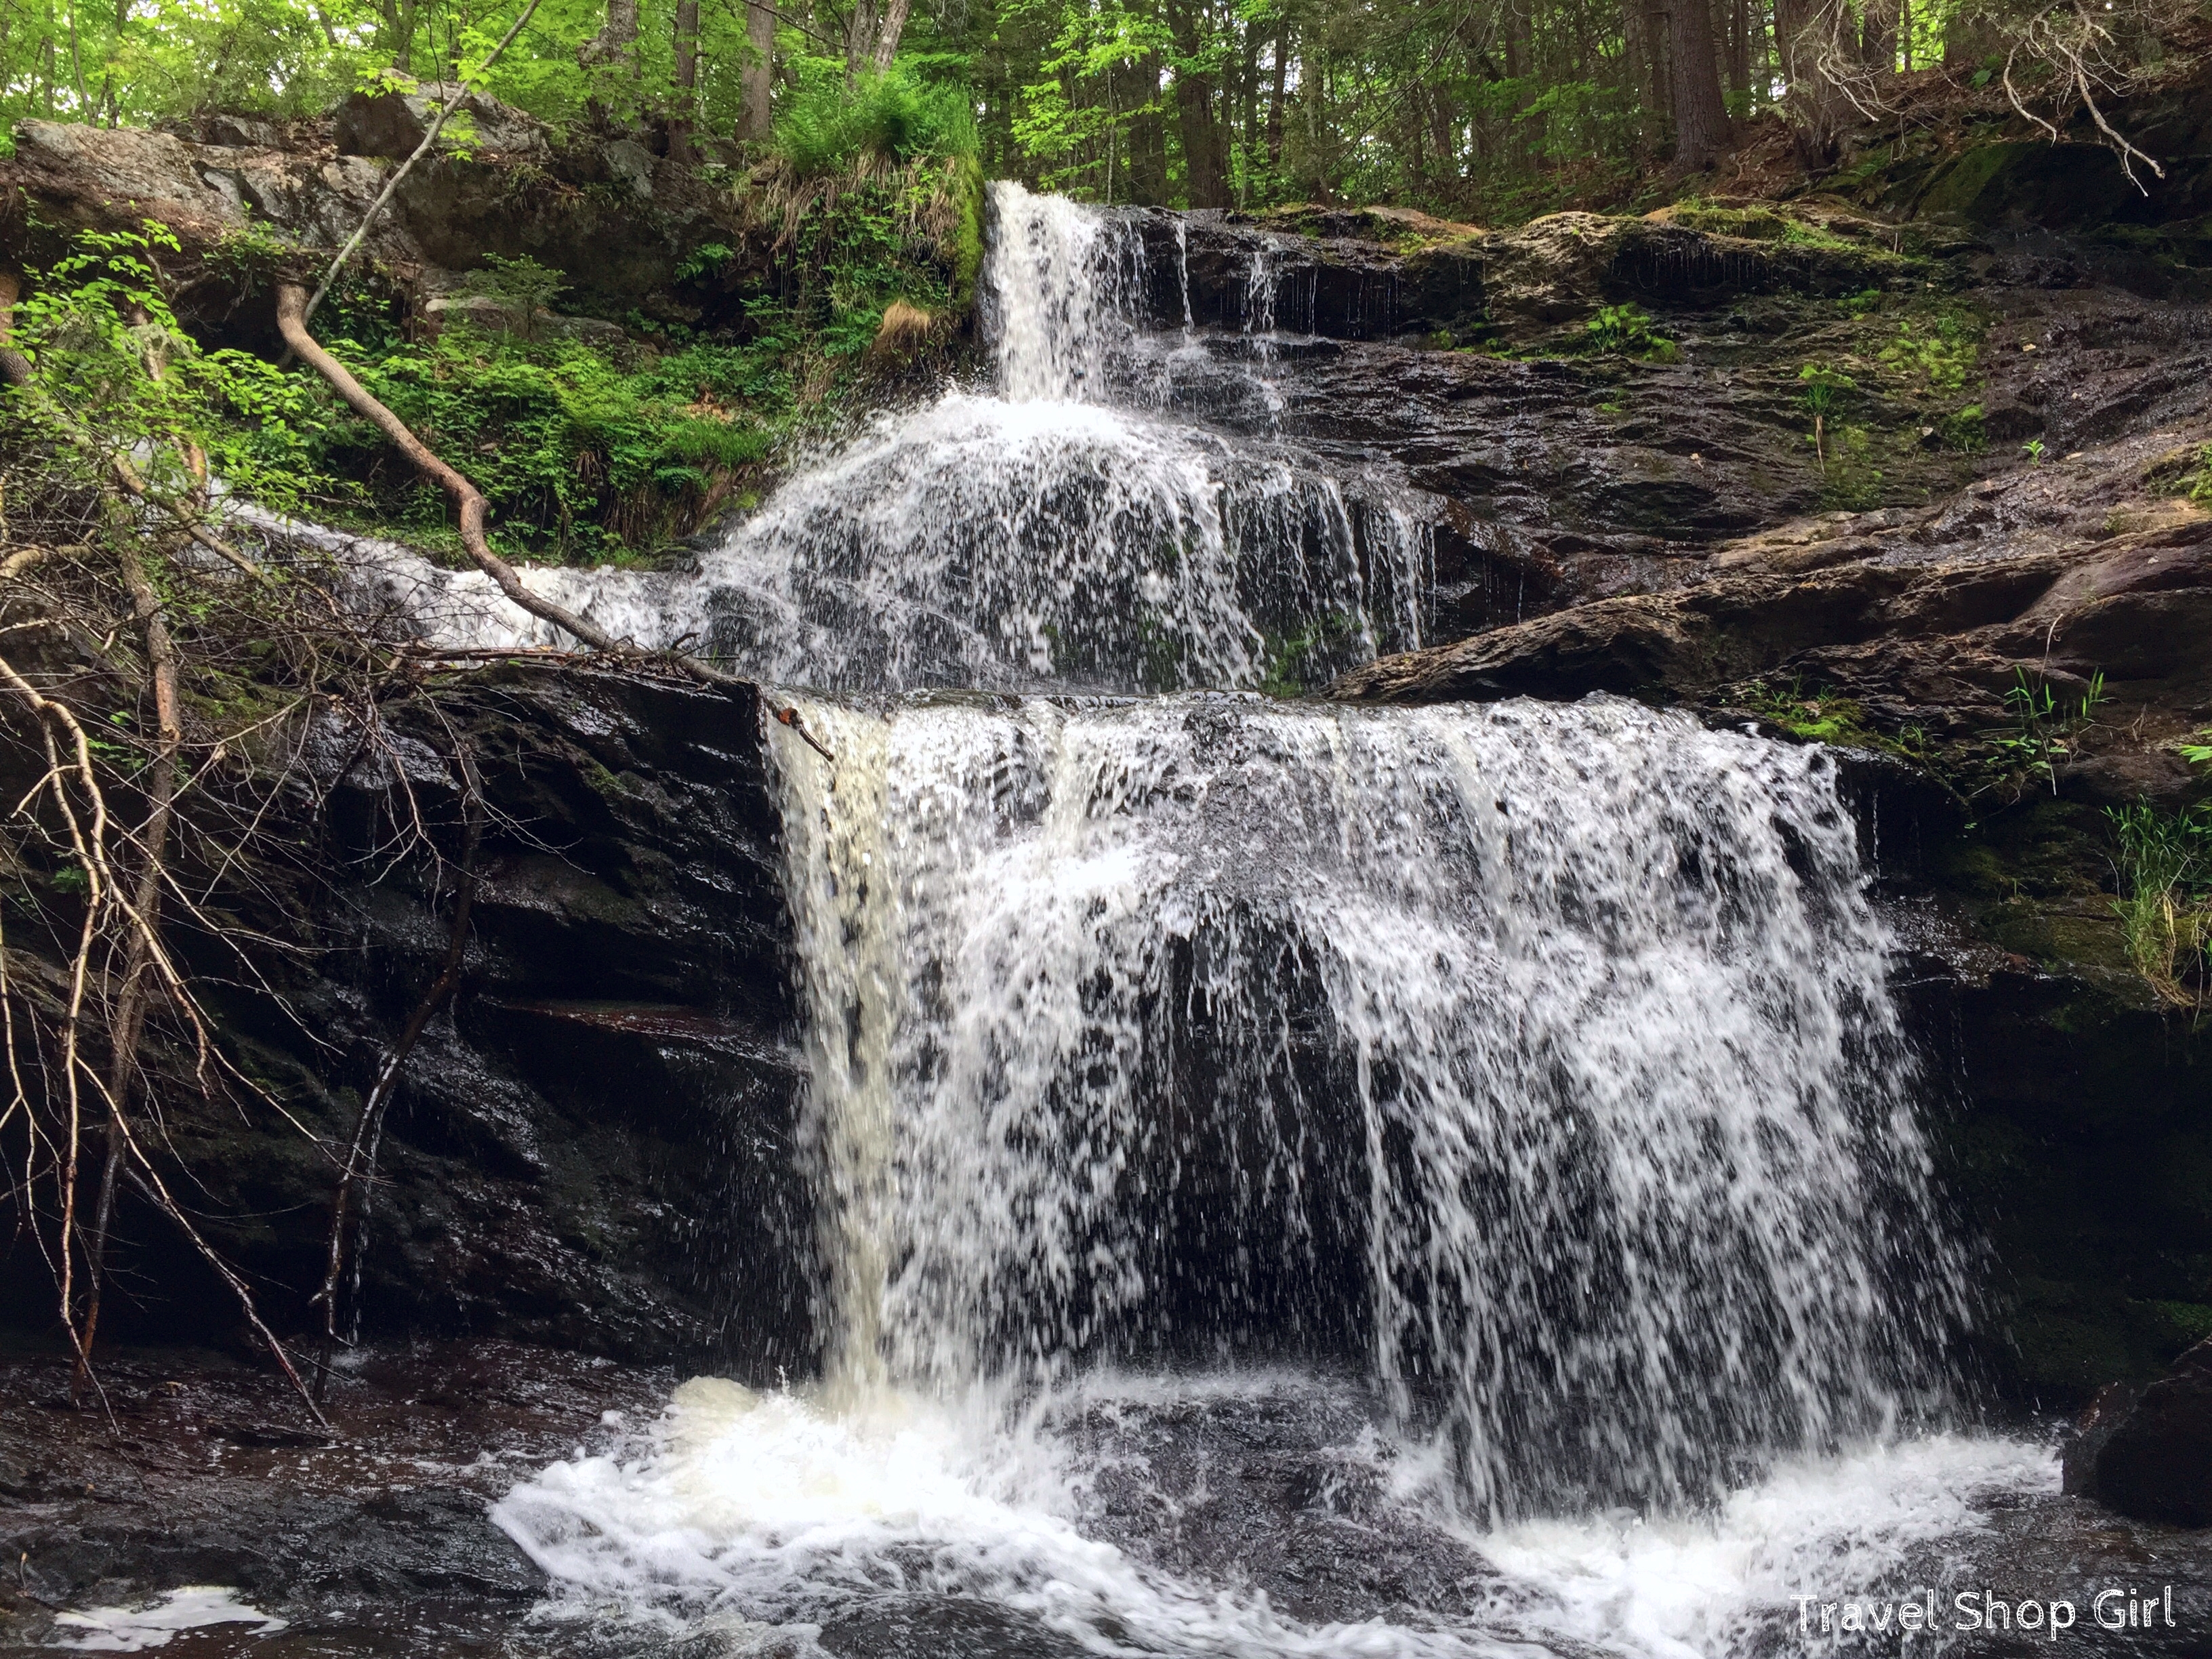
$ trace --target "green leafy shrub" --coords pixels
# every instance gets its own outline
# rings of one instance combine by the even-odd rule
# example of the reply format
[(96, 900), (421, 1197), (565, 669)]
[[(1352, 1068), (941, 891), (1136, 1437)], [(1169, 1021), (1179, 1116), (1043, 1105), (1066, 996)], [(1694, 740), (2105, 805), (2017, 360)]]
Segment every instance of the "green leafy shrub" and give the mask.
[[(783, 429), (791, 399), (786, 340), (772, 331), (745, 348), (694, 346), (626, 373), (590, 347), (569, 340), (524, 341), (453, 326), (434, 340), (367, 354), (347, 341), (332, 344), (366, 385), (439, 453), (462, 466), (489, 501), (497, 532), (526, 550), (617, 559), (683, 532), (728, 493), (737, 472), (763, 459)], [(349, 423), (330, 436), (324, 456), (330, 466), (373, 480), (390, 477), (382, 442), (365, 426)], [(434, 490), (409, 477), (398, 482), (398, 510), (420, 531), (445, 525), (445, 503)]]
[(927, 157), (950, 159), (976, 155), (978, 142), (973, 110), (963, 88), (922, 82), (900, 67), (880, 74), (860, 76), (848, 90), (841, 78), (818, 73), (787, 97), (775, 125), (776, 149), (785, 161), (802, 178), (823, 178), (864, 163), (897, 164)]
[(2106, 700), (2101, 671), (2093, 676), (2081, 698), (2070, 702), (2058, 696), (2055, 688), (2039, 675), (2032, 678), (2025, 669), (2015, 669), (2015, 684), (2006, 691), (2003, 702), (2014, 724), (1990, 735), (1991, 751), (2008, 777), (2029, 782), (2047, 781), (2054, 796), (2057, 793), (2057, 765), (2072, 753), (2075, 738), (2093, 722), (2096, 708)]
[(568, 285), (561, 273), (527, 256), (511, 258), (488, 253), (486, 268), (466, 274), (459, 290), (470, 296), (488, 298), (521, 311), (526, 318), (539, 310), (551, 311)]
[(2179, 496), (2201, 504), (2212, 505), (2212, 443), (2187, 446), (2164, 455), (2149, 468), (2145, 477), (2146, 485), (2163, 494)]
[(1801, 396), (1814, 422), (1812, 435), (1818, 458), (1824, 470), (1827, 463), (1826, 431), (1829, 419), (1839, 408), (1847, 394), (1856, 389), (1856, 383), (1850, 376), (1825, 362), (1808, 362), (1800, 369)]
[(77, 233), (70, 252), (48, 270), (30, 271), (31, 289), (15, 307), (15, 343), (30, 360), (42, 398), (9, 398), (9, 412), (33, 442), (55, 442), (55, 467), (80, 470), (87, 482), (103, 477), (112, 452), (89, 453), (69, 442), (54, 421), (68, 421), (126, 456), (155, 494), (192, 494), (204, 487), (198, 468), (210, 471), (234, 489), (284, 512), (327, 486), (311, 452), (331, 422), (327, 404), (307, 382), (243, 351), (203, 351), (173, 314), (155, 263), (178, 242), (163, 225), (147, 220), (137, 231)]
[(1936, 423), (1937, 435), (1946, 447), (1963, 454), (1978, 454), (1987, 447), (1987, 439), (1984, 409), (1979, 403), (1972, 403), (1942, 416)]
[(1602, 307), (1586, 324), (1589, 344), (1592, 349), (1671, 362), (1678, 354), (1675, 342), (1654, 331), (1651, 318), (1633, 302)]

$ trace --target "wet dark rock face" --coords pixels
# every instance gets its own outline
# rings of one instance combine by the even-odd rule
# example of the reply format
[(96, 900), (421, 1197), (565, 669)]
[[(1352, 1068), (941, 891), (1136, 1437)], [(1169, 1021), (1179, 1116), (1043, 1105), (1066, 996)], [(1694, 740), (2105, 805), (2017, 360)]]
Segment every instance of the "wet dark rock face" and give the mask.
[(2212, 1527), (2212, 1340), (2185, 1353), (2168, 1374), (2147, 1387), (2116, 1419), (2094, 1455), (2094, 1494), (2118, 1511), (2137, 1518), (2189, 1528)]
[[(450, 756), (466, 740), (483, 781), (489, 814), (461, 988), (409, 1058), (385, 1127), (358, 1303), (365, 1329), (507, 1337), (636, 1359), (716, 1356), (748, 1375), (807, 1364), (810, 1223), (793, 1141), (800, 1089), (775, 811), (766, 793), (756, 700), (641, 677), (521, 668), (486, 672), (431, 696), (389, 704), (390, 744), (364, 751), (356, 732), (332, 722), (313, 734), (306, 766), (329, 803), (295, 867), (271, 866), (234, 884), (232, 921), (270, 941), (246, 959), (206, 934), (178, 928), (231, 1058), (283, 1109), (342, 1148), (389, 1043), (434, 978), (447, 945), (459, 805)], [(335, 1176), (331, 1158), (253, 1098), (200, 1100), (185, 1086), (169, 1093), (171, 1139), (218, 1244), (244, 1267), (280, 1334), (309, 1329)], [(198, 1339), (236, 1324), (235, 1310), (155, 1215), (127, 1201), (120, 1229), (113, 1334)], [(38, 1262), (20, 1243), (9, 1259), (10, 1313), (36, 1328), (50, 1300)], [(407, 839), (418, 814), (428, 842)]]
[(1062, 1432), (1085, 1461), (1096, 1464), (1085, 1516), (1086, 1534), (1111, 1540), (1139, 1559), (1188, 1581), (1224, 1583), (1265, 1594), (1273, 1609), (1315, 1626), (1376, 1619), (1401, 1622), (1473, 1616), (1500, 1595), (1501, 1577), (1472, 1546), (1420, 1517), (1389, 1493), (1389, 1454), (1372, 1442), (1381, 1403), (1348, 1383), (1187, 1397), (1167, 1405), (1114, 1401), (1094, 1406)]

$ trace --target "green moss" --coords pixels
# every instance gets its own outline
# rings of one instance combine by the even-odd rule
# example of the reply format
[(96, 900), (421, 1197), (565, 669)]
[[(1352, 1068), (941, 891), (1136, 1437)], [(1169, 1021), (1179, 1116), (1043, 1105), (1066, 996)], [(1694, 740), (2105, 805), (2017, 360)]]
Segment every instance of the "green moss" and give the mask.
[(1746, 240), (1778, 242), (1785, 239), (1792, 228), (1791, 222), (1766, 208), (1722, 209), (1695, 204), (1677, 204), (1670, 216), (1674, 222), (1702, 234), (1729, 236)]
[(1816, 690), (1808, 692), (1801, 680), (1794, 678), (1785, 682), (1755, 681), (1735, 690), (1730, 700), (1801, 739), (1892, 753), (1919, 765), (1929, 759), (1924, 737), (1915, 729), (1893, 735), (1870, 725), (1865, 709), (1856, 701)]
[(971, 153), (960, 157), (951, 169), (958, 218), (952, 241), (951, 301), (963, 310), (972, 304), (984, 254), (984, 220), (986, 182), (979, 158)]
[(2179, 496), (2203, 504), (2212, 505), (2212, 443), (2184, 446), (2165, 453), (2145, 471), (2144, 482), (2148, 488), (2163, 495)]
[(2189, 1348), (2212, 1337), (2212, 1304), (2158, 1300), (2132, 1304), (2130, 1309), (2153, 1352), (2162, 1361), (2170, 1361)]

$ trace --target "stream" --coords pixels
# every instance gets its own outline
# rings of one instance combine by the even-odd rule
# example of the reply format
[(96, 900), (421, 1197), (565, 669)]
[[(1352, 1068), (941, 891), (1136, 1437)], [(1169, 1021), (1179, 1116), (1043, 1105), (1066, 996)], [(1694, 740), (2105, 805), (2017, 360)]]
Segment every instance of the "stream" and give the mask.
[[(1283, 330), (1262, 258), (1237, 331), (1146, 316), (1145, 243), (1112, 215), (997, 185), (985, 289), (994, 380), (878, 420), (798, 475), (687, 577), (533, 576), (641, 641), (690, 637), (787, 690), (817, 744), (774, 733), (806, 1013), (822, 1375), (775, 1392), (696, 1378), (651, 1429), (516, 1486), (494, 1516), (556, 1585), (544, 1616), (769, 1652), (1735, 1655), (1798, 1642), (1793, 1597), (1903, 1597), (1996, 1510), (2057, 1488), (2048, 1446), (1976, 1433), (1954, 1358), (1975, 1320), (1973, 1247), (1947, 1230), (1919, 1119), (1928, 1093), (1884, 984), (1890, 949), (1831, 759), (1616, 700), (1373, 711), (1261, 696), (1424, 641), (1427, 520), (1387, 464), (1336, 472), (1277, 434), (1269, 413), (1310, 342)], [(536, 638), (511, 608), (480, 601), (473, 641)]]
[[(2085, 1649), (2097, 1589), (2166, 1582), (2062, 1502), (2051, 1440), (1988, 1428), (1964, 1366), (1987, 1271), (1936, 1189), (1925, 1121), (1943, 1091), (1915, 1055), (1888, 988), (1894, 952), (1834, 757), (1613, 698), (1380, 709), (1297, 696), (1376, 655), (1433, 642), (1431, 510), (1387, 458), (1307, 449), (1276, 420), (1313, 343), (1257, 255), (1237, 327), (1158, 314), (1175, 283), (1123, 217), (995, 184), (982, 287), (991, 374), (842, 434), (684, 574), (531, 570), (531, 585), (642, 644), (690, 642), (777, 690), (772, 781), (805, 1022), (803, 1156), (819, 1373), (764, 1389), (699, 1376), (493, 1484), (491, 1516), (550, 1583), (498, 1652), (709, 1656), (1442, 1656), (1735, 1659), (1811, 1652), (2170, 1651), (2142, 1630)], [(484, 581), (392, 556), (376, 577), (456, 647), (556, 642)], [(2009, 1601), (2001, 1642), (1961, 1610), (1995, 1582)], [(82, 1632), (57, 1637), (87, 1650), (165, 1644)]]

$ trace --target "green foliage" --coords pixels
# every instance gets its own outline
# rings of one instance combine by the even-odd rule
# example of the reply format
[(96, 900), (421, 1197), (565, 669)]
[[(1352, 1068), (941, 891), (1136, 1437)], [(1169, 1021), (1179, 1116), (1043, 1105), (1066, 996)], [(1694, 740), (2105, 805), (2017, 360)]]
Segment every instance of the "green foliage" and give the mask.
[(1928, 383), (1941, 391), (1954, 392), (1963, 389), (1978, 365), (1986, 325), (1969, 314), (1946, 311), (1929, 319), (1900, 320), (1896, 338), (1880, 353), (1881, 361), (1905, 371), (1925, 375)]
[(1894, 754), (1919, 764), (1927, 764), (1931, 747), (1923, 731), (1915, 726), (1890, 736), (1872, 726), (1859, 702), (1822, 690), (1807, 692), (1799, 678), (1794, 677), (1784, 684), (1754, 681), (1739, 691), (1738, 699), (1747, 709), (1799, 738), (1846, 747), (1870, 749)]
[(2212, 505), (2212, 443), (2185, 447), (2163, 457), (2149, 469), (2145, 479), (2148, 486), (2166, 495), (2179, 495), (2199, 504)]
[(1856, 389), (1856, 383), (1850, 375), (1826, 362), (1808, 362), (1801, 367), (1798, 378), (1801, 384), (1801, 397), (1807, 409), (1818, 416), (1825, 416), (1838, 409), (1846, 393)]
[(1938, 435), (1946, 447), (1963, 454), (1979, 454), (1987, 446), (1984, 410), (1979, 403), (1972, 403), (1942, 416), (1936, 423)]
[(799, 178), (824, 178), (864, 163), (897, 164), (924, 158), (948, 159), (975, 155), (977, 146), (974, 115), (963, 88), (957, 86), (924, 83), (902, 67), (859, 78), (848, 89), (842, 77), (842, 66), (824, 65), (789, 96), (776, 119), (776, 149)]
[(2096, 708), (2106, 699), (2102, 672), (2094, 675), (2082, 696), (2070, 702), (2060, 698), (2055, 688), (2039, 675), (2031, 678), (2025, 668), (2015, 668), (2015, 684), (2006, 691), (2003, 702), (2014, 724), (1990, 735), (1990, 748), (2002, 774), (2008, 779), (2027, 783), (2046, 782), (2056, 795), (2057, 764), (2071, 755), (2077, 736), (2092, 723)]
[[(920, 162), (803, 189), (786, 217), (795, 252), (793, 277), (782, 314), (783, 326), (807, 337), (832, 364), (857, 358), (874, 340), (887, 306), (898, 300), (933, 313), (950, 306), (963, 283), (971, 286), (981, 256), (981, 175), (969, 159), (944, 163)], [(948, 278), (936, 251), (950, 242), (956, 266)]]
[(465, 275), (460, 291), (468, 295), (489, 298), (520, 311), (526, 319), (540, 310), (552, 310), (567, 284), (559, 272), (527, 256), (509, 258), (495, 253), (487, 255), (487, 268)]
[(2046, 452), (2046, 447), (2040, 439), (2032, 439), (2021, 446), (2021, 452), (2028, 459), (2031, 465), (2040, 466)]
[(719, 274), (735, 257), (734, 251), (726, 244), (715, 240), (701, 246), (680, 261), (674, 273), (678, 281), (690, 281)]
[(2130, 959), (2153, 988), (2166, 1000), (2200, 1010), (2212, 1001), (2212, 801), (2170, 813), (2142, 801), (2130, 806), (2108, 809), (2116, 842), (2115, 860), (2122, 895), (2113, 906), (2124, 926)]
[(1825, 471), (1828, 461), (1826, 430), (1830, 418), (1857, 385), (1853, 378), (1827, 362), (1808, 362), (1801, 367), (1799, 378), (1802, 400), (1814, 421), (1812, 438), (1819, 460)]
[[(311, 447), (329, 423), (325, 404), (300, 380), (242, 351), (202, 352), (170, 310), (155, 261), (179, 243), (164, 227), (149, 220), (137, 232), (79, 232), (70, 252), (48, 270), (28, 272), (32, 288), (15, 307), (15, 343), (31, 361), (40, 398), (9, 397), (6, 406), (30, 440), (52, 445), (56, 466), (92, 478), (116, 454), (126, 454), (155, 492), (185, 492), (199, 487), (191, 458), (197, 454), (232, 487), (279, 511), (291, 510), (325, 483), (312, 464)], [(101, 451), (88, 456), (66, 441), (61, 421), (90, 434)]]
[(1674, 341), (1654, 332), (1650, 317), (1632, 302), (1601, 307), (1585, 325), (1591, 349), (1671, 362), (1678, 354)]
[(1350, 613), (1330, 611), (1296, 634), (1267, 636), (1263, 650), (1264, 670), (1257, 690), (1265, 696), (1281, 697), (1301, 696), (1328, 678), (1330, 653), (1339, 650), (1360, 627), (1360, 618)]
[[(691, 347), (625, 373), (599, 352), (574, 341), (495, 338), (456, 325), (427, 343), (401, 343), (372, 355), (345, 341), (331, 344), (366, 386), (439, 453), (459, 458), (491, 505), (496, 532), (520, 549), (590, 559), (651, 550), (730, 483), (732, 474), (760, 460), (787, 425), (791, 394), (784, 340), (773, 334), (745, 348)], [(364, 424), (349, 423), (330, 433), (320, 453), (328, 467), (368, 477), (386, 452), (380, 435)], [(444, 526), (446, 506), (435, 490), (409, 480), (392, 507), (419, 534)]]

